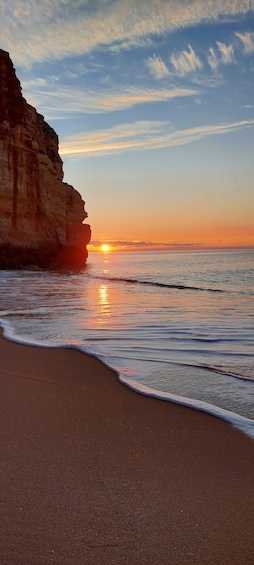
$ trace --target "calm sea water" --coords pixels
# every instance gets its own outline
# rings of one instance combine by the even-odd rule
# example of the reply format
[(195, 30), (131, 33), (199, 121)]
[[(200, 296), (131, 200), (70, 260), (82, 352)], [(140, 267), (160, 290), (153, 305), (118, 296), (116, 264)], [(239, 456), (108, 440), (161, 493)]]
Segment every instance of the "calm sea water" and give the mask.
[(48, 346), (63, 345), (73, 346), (96, 355), (110, 366), (116, 369), (122, 382), (144, 394), (150, 394), (192, 406), (225, 418), (254, 438), (254, 249), (235, 251), (126, 253), (90, 253), (86, 268), (82, 272), (57, 273), (38, 271), (0, 271), (0, 321), (6, 336), (17, 341)]

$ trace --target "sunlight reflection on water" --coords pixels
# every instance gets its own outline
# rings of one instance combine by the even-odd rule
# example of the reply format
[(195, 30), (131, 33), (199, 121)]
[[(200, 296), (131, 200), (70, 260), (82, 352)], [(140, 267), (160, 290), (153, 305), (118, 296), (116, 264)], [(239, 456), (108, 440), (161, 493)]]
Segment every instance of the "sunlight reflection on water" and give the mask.
[[(245, 377), (254, 377), (254, 332), (253, 291), (249, 275), (252, 270), (252, 254), (212, 254), (207, 257), (203, 254), (117, 254), (113, 253), (105, 255), (93, 253), (84, 272), (76, 273), (51, 273), (35, 271), (4, 271), (0, 273), (1, 291), (0, 300), (1, 318), (11, 334), (29, 342), (37, 342), (51, 345), (69, 343), (97, 355), (129, 380), (135, 379), (154, 389), (206, 400), (251, 415), (252, 384), (234, 380), (226, 373), (235, 373)], [(228, 288), (227, 292), (219, 293), (142, 285), (142, 280), (199, 286)], [(233, 266), (237, 262), (235, 285), (233, 288)], [(218, 374), (207, 371), (215, 368), (222, 373)], [(125, 282), (125, 278), (139, 282)]]

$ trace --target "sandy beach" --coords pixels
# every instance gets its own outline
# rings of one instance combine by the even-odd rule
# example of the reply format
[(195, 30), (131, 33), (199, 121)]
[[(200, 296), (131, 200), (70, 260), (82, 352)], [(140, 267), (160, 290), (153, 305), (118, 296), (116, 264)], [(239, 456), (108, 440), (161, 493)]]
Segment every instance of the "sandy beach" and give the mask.
[(50, 349), (20, 345), (0, 337), (1, 414), (1, 498), (0, 502), (1, 528), (0, 565), (38, 565), (54, 563), (60, 565), (139, 564), (252, 565), (254, 561), (253, 510), (254, 506), (254, 441), (224, 422), (197, 411), (137, 394), (118, 382), (116, 374), (96, 359), (72, 349)]

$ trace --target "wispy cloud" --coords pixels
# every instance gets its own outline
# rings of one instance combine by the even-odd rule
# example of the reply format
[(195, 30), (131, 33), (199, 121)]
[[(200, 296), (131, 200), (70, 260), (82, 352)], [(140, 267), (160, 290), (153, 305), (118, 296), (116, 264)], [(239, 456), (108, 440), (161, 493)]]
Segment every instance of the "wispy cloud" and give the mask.
[(214, 22), (223, 16), (232, 16), (239, 13), (244, 14), (253, 8), (253, 0), (215, 0), (207, 2), (203, 0), (193, 0), (189, 3), (184, 0), (129, 0), (120, 0), (116, 2), (96, 0), (89, 2), (85, 0), (49, 0), (43, 3), (36, 0), (13, 0), (8, 3), (4, 0), (0, 0), (0, 23), (1, 47), (9, 51), (15, 63), (26, 65), (34, 61), (58, 59), (68, 56), (81, 54), (90, 52), (95, 49), (109, 47), (114, 43), (134, 42), (141, 39), (163, 34), (199, 24), (201, 22)]
[(217, 41), (216, 43), (221, 54), (221, 58), (220, 62), (223, 64), (230, 64), (235, 63), (234, 50), (233, 45), (231, 44), (227, 45), (221, 42)]
[(155, 55), (152, 56), (154, 57), (149, 57), (146, 61), (146, 63), (152, 74), (156, 79), (160, 79), (164, 78), (169, 75), (169, 71), (166, 65), (162, 60), (161, 58)]
[(47, 119), (69, 117), (73, 114), (80, 113), (100, 113), (111, 112), (128, 108), (141, 104), (153, 103), (161, 101), (168, 101), (175, 98), (191, 96), (200, 94), (200, 90), (196, 89), (181, 88), (163, 89), (140, 89), (136, 87), (119, 87), (95, 90), (88, 89), (87, 90), (61, 87), (60, 86), (56, 89), (50, 84), (43, 88), (44, 84), (39, 80), (38, 85), (33, 81), (28, 81), (24, 83), (24, 93), (29, 102), (34, 105), (41, 111), (42, 107)]
[(234, 64), (236, 62), (235, 57), (233, 44), (226, 45), (226, 44), (222, 42), (216, 41), (218, 51), (216, 52), (214, 48), (210, 47), (208, 52), (207, 59), (209, 65), (213, 73), (216, 74), (218, 73), (219, 66), (222, 65)]
[(129, 249), (138, 251), (143, 250), (166, 250), (199, 249), (204, 247), (204, 244), (197, 242), (184, 241), (162, 242), (157, 242), (137, 240), (110, 240), (92, 240), (89, 244), (89, 251), (95, 251), (100, 250), (103, 243), (109, 244), (113, 249), (118, 250), (123, 250), (128, 251)]
[(208, 62), (213, 73), (214, 72), (216, 74), (218, 70), (219, 65), (219, 61), (216, 55), (214, 48), (210, 47), (209, 49), (209, 53), (207, 57)]
[(217, 88), (225, 84), (225, 81), (220, 73), (218, 71), (218, 73), (211, 75), (204, 75), (206, 74), (198, 75), (196, 74), (191, 77), (191, 81), (194, 86), (194, 84), (196, 85), (203, 89), (203, 93), (206, 89)]
[(203, 64), (190, 45), (188, 46), (190, 50), (184, 50), (178, 54), (175, 54), (170, 57), (171, 64), (173, 65), (175, 72), (183, 76), (188, 73), (195, 71), (202, 68)]
[(114, 152), (118, 152), (135, 149), (149, 149), (153, 139), (158, 139), (162, 134), (163, 129), (168, 126), (168, 123), (157, 121), (138, 121), (131, 124), (123, 124), (112, 128), (99, 131), (91, 132), (85, 135), (81, 135), (73, 136), (61, 143), (60, 152), (63, 155), (70, 155), (74, 156), (81, 155), (85, 156), (94, 155), (101, 155)]
[(172, 127), (169, 122), (151, 121), (138, 121), (131, 124), (123, 124), (112, 128), (74, 136), (62, 141), (60, 145), (60, 152), (62, 156), (98, 156), (132, 150), (148, 150), (180, 145), (196, 141), (209, 136), (229, 133), (244, 128), (253, 126), (254, 120), (245, 120), (237, 122), (196, 127), (191, 129), (172, 131)]
[(244, 52), (246, 53), (250, 53), (254, 52), (254, 32), (250, 32), (242, 33), (235, 32), (236, 37), (238, 37), (241, 41), (244, 47)]
[(122, 51), (129, 51), (133, 49), (151, 48), (154, 44), (154, 43), (152, 39), (148, 37), (144, 38), (133, 38), (129, 39), (116, 43), (115, 43), (109, 47), (109, 51), (113, 53), (118, 53)]

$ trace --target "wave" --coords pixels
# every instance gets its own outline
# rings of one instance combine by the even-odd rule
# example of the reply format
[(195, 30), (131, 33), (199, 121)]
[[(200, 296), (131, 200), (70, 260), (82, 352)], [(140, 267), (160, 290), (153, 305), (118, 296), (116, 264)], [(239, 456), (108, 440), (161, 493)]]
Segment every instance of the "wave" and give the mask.
[(149, 286), (172, 289), (182, 290), (201, 291), (220, 293), (226, 292), (225, 290), (213, 288), (198, 287), (194, 286), (177, 284), (173, 284), (163, 283), (155, 281), (149, 281), (130, 278), (100, 276), (96, 275), (91, 275), (87, 273), (86, 275), (90, 278), (108, 281), (113, 282), (122, 282), (132, 284), (148, 285)]
[[(217, 367), (206, 365), (184, 364), (183, 362), (182, 366), (205, 370), (211, 372), (213, 372), (220, 375), (228, 377), (231, 377), (235, 379), (239, 379), (246, 382), (250, 382), (254, 383), (254, 377), (250, 376), (241, 375), (241, 374), (222, 369)], [(174, 363), (178, 365), (180, 364), (178, 363)]]
[(155, 390), (147, 386), (136, 381), (131, 381), (120, 374), (119, 380), (129, 388), (143, 395), (152, 397), (184, 406), (198, 410), (219, 418), (229, 423), (253, 439), (254, 439), (254, 421), (250, 419), (204, 401), (201, 401), (178, 395)]
[[(55, 348), (59, 349), (64, 348), (77, 350), (95, 357), (99, 359), (106, 365), (116, 371), (119, 381), (126, 386), (141, 394), (154, 397), (158, 399), (175, 403), (205, 412), (226, 421), (243, 432), (250, 437), (254, 439), (254, 422), (253, 420), (231, 411), (205, 401), (183, 396), (181, 395), (154, 389), (142, 383), (137, 374), (126, 376), (118, 366), (117, 368), (114, 361), (112, 364), (112, 357), (117, 358), (117, 355), (108, 357), (107, 355), (96, 352), (87, 344), (78, 344), (62, 341), (61, 342), (50, 339), (42, 341), (33, 337), (25, 338), (17, 335), (16, 331), (8, 321), (4, 320), (0, 320), (0, 326), (4, 338), (17, 343), (44, 348)], [(219, 369), (215, 367), (203, 365), (178, 363), (170, 362), (171, 366), (182, 366), (196, 368), (214, 372), (225, 376), (232, 377), (253, 383), (254, 379)]]

